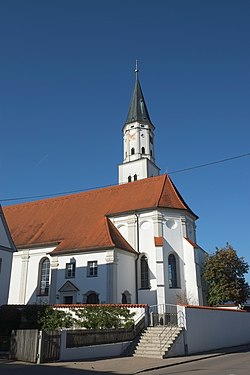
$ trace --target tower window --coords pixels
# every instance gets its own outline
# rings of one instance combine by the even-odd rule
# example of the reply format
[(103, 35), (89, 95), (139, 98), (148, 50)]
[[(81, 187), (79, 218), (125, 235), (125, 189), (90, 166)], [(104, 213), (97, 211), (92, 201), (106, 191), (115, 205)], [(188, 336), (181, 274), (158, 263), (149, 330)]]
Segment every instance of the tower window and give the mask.
[(153, 140), (152, 136), (148, 137), (150, 138), (150, 143), (153, 144)]
[(145, 154), (145, 147), (142, 147), (141, 149), (141, 153), (144, 154)]
[(135, 153), (135, 149), (133, 147), (131, 150), (131, 155), (134, 155)]
[(128, 182), (131, 182), (132, 180), (131, 176), (128, 176)]
[(150, 152), (150, 156), (153, 156), (153, 153), (151, 149)]
[(137, 181), (137, 174), (135, 174), (134, 177), (134, 181)]

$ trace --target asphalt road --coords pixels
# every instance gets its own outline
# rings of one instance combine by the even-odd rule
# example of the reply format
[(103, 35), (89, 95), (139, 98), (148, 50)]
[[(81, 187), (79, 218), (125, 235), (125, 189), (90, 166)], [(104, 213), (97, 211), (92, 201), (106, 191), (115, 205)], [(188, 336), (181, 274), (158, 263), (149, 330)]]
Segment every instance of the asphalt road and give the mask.
[(250, 375), (250, 352), (249, 352), (227, 354), (220, 356), (188, 363), (184, 364), (177, 365), (156, 370), (145, 372), (142, 374), (153, 375), (205, 375)]
[(71, 362), (47, 364), (40, 365), (18, 362), (0, 361), (0, 375), (83, 375), (106, 375), (125, 374), (129, 375), (134, 373), (138, 375), (250, 375), (250, 351), (248, 347), (247, 351), (242, 351), (194, 361), (181, 364), (177, 364), (153, 370), (143, 372), (133, 371), (133, 366), (128, 365), (131, 361), (129, 357), (126, 360), (127, 364), (130, 371), (126, 371), (124, 367), (124, 363), (118, 359), (115, 360), (116, 366), (111, 370), (107, 371), (104, 365), (99, 364), (98, 371), (94, 362), (92, 367), (86, 367), (86, 363), (82, 362)]

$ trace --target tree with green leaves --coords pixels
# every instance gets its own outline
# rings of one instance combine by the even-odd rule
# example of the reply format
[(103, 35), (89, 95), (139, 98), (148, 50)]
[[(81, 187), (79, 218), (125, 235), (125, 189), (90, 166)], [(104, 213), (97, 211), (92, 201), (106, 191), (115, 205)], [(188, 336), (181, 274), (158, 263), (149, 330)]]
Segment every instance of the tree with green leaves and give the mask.
[(89, 329), (98, 329), (121, 328), (128, 328), (132, 326), (134, 322), (133, 317), (136, 313), (131, 313), (127, 308), (112, 306), (98, 306), (90, 305), (83, 309), (75, 309), (75, 313), (78, 317), (77, 321), (77, 325)]
[(70, 312), (66, 312), (62, 310), (55, 309), (51, 306), (47, 306), (46, 308), (42, 310), (38, 316), (38, 323), (41, 329), (44, 330), (56, 330), (64, 328), (70, 328), (74, 325), (74, 320), (71, 313)]
[(249, 286), (245, 279), (244, 275), (248, 272), (249, 266), (243, 257), (238, 257), (236, 252), (231, 245), (227, 243), (226, 247), (219, 249), (217, 248), (215, 253), (211, 255), (208, 255), (205, 264), (204, 276), (208, 285), (208, 301), (209, 305), (214, 305), (223, 304), (229, 302), (240, 304), (245, 303), (250, 291)]

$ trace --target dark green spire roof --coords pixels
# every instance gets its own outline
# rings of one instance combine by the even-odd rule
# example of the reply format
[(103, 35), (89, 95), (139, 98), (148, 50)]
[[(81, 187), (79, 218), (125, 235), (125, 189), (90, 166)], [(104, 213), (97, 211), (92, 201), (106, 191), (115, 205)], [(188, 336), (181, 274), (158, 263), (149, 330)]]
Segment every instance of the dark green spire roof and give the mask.
[(125, 124), (131, 123), (136, 121), (144, 123), (148, 123), (152, 124), (149, 115), (143, 95), (140, 83), (138, 77), (138, 71), (136, 68), (136, 80), (134, 89), (130, 104), (130, 105), (127, 117)]

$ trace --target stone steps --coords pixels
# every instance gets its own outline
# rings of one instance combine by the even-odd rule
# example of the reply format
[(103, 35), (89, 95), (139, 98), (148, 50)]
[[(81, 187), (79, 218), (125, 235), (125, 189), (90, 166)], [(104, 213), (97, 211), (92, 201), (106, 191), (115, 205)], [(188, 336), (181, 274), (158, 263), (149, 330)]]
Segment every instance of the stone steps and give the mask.
[(140, 339), (136, 347), (133, 355), (137, 357), (163, 358), (167, 356), (168, 351), (182, 331), (182, 328), (176, 327), (157, 326), (155, 327), (148, 327), (146, 331), (142, 334)]

